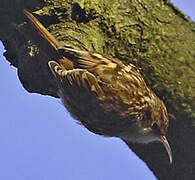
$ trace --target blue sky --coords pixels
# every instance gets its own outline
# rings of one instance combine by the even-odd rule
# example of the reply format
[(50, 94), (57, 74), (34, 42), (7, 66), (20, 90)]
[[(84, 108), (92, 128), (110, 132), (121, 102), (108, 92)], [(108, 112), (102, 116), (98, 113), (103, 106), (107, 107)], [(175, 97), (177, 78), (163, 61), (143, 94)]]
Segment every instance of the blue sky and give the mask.
[[(71, 180), (86, 180), (90, 179), (97, 180), (111, 179), (113, 180), (124, 179), (141, 180), (139, 179), (155, 180), (155, 177), (142, 160), (141, 160), (120, 140), (116, 138), (105, 138), (91, 133), (76, 123), (70, 116), (66, 110), (57, 99), (47, 96), (43, 96), (36, 94), (30, 94), (23, 88), (18, 78), (16, 69), (9, 64), (2, 55), (4, 51), (2, 44), (0, 44), (0, 70), (1, 74), (0, 79), (1, 84), (0, 91), (0, 142), (0, 179), (5, 180), (62, 180), (66, 179)], [(175, 4), (195, 21), (195, 0), (172, 0)]]

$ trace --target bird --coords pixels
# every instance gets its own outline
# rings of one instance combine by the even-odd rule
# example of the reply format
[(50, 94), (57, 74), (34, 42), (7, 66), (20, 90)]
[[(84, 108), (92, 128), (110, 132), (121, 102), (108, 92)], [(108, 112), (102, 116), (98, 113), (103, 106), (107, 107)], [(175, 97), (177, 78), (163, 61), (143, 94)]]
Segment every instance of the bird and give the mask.
[(25, 9), (23, 11), (27, 18), (43, 38), (45, 38), (56, 51), (59, 56), (54, 60), (48, 60), (48, 66), (57, 85), (57, 93), (64, 105), (73, 117), (76, 120), (90, 131), (96, 134), (108, 137), (117, 137), (128, 143), (129, 142), (147, 144), (151, 142), (158, 141), (162, 143), (167, 151), (170, 163), (172, 163), (172, 151), (167, 139), (166, 136), (169, 124), (169, 121), (166, 106), (147, 85), (144, 80), (139, 69), (134, 65), (130, 63), (124, 63), (120, 60), (108, 57), (99, 53), (80, 50), (77, 50), (68, 46), (63, 46), (39, 21), (34, 15)]

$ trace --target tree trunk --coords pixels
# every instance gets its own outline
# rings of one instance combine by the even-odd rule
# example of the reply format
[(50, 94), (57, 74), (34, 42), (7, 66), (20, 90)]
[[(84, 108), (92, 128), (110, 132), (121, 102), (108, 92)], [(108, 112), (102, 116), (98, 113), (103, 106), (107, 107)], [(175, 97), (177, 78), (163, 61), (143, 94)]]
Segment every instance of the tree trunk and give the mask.
[[(168, 132), (168, 137), (173, 153), (173, 164), (170, 166), (167, 156), (163, 147), (160, 143), (154, 143), (147, 145), (129, 144), (139, 157), (144, 160), (159, 180), (191, 180), (195, 179), (195, 109), (195, 87), (195, 24), (169, 2), (169, 0), (95, 0), (87, 1), (71, 0), (42, 0), (38, 1), (14, 0), (1, 0), (0, 15), (0, 37), (7, 51), (4, 54), (8, 61), (18, 69), (18, 75), (25, 89), (32, 93), (38, 93), (57, 97), (56, 90), (56, 85), (51, 73), (47, 65), (48, 60), (55, 59), (55, 53), (48, 44), (37, 34), (24, 16), (22, 12), (24, 8), (31, 12), (34, 12), (36, 17), (43, 23), (58, 40), (77, 49), (95, 51), (111, 57), (117, 58), (123, 61), (132, 63), (139, 67), (148, 85), (165, 103), (169, 113), (170, 125)], [(38, 45), (39, 49), (34, 44)]]

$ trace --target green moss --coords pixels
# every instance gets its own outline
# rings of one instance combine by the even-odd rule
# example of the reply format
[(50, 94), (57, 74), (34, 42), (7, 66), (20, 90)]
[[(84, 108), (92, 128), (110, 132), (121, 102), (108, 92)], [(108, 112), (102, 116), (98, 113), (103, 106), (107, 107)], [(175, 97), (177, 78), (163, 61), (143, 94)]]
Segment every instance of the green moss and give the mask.
[(32, 43), (30, 42), (32, 41), (28, 41), (28, 54), (31, 56), (35, 56), (39, 54), (39, 48), (35, 45)]

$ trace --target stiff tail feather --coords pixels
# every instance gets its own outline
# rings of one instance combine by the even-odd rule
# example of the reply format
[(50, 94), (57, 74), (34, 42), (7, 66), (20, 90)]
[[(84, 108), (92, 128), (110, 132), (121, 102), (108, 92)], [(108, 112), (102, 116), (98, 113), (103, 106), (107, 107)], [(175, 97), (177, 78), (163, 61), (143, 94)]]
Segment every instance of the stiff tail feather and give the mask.
[(56, 50), (62, 47), (61, 43), (43, 26), (38, 19), (33, 16), (30, 12), (25, 9), (23, 11), (25, 15), (31, 22), (42, 36), (43, 37), (48, 41), (49, 41), (49, 42)]

